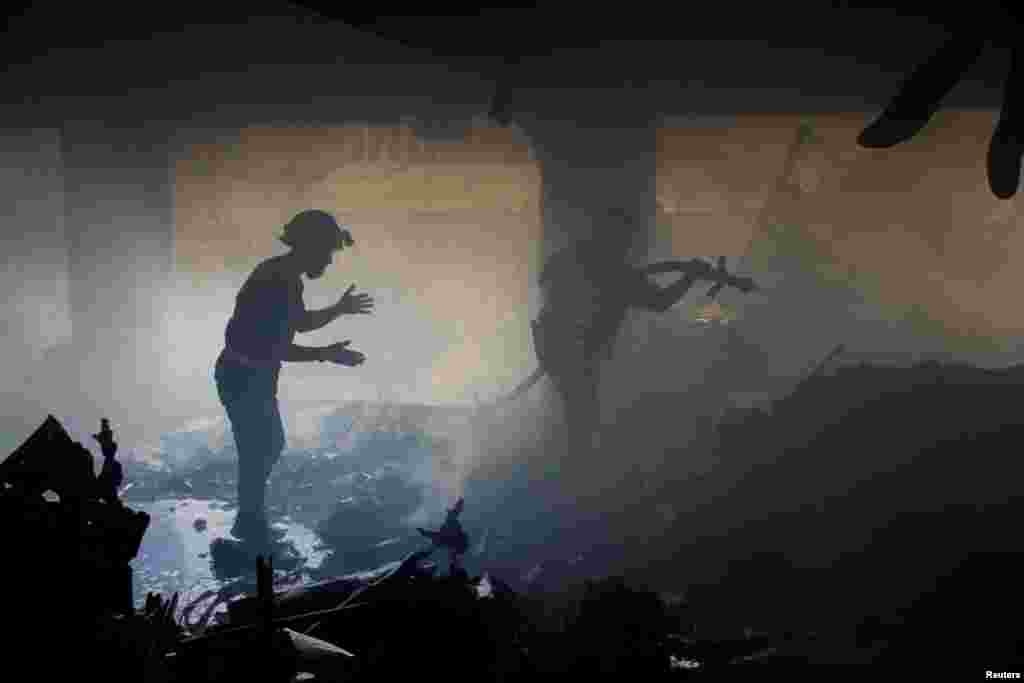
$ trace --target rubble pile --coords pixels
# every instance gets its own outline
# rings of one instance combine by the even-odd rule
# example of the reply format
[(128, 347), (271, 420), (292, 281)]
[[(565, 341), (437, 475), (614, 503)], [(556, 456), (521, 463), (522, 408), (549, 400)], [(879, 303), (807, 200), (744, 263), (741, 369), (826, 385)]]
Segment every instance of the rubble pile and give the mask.
[[(230, 603), (227, 622), (195, 627), (174, 649), (173, 666), (179, 681), (228, 681), (255, 658), (268, 680), (386, 680), (420, 674), (432, 666), (443, 666), (446, 680), (523, 680), (541, 674), (586, 674), (589, 678), (610, 679), (628, 672), (643, 674), (653, 680), (679, 680), (670, 654), (674, 623), (666, 606), (654, 592), (632, 590), (620, 579), (587, 583), (542, 600), (518, 595), (508, 584), (489, 572), (472, 578), (460, 565), (471, 540), (458, 520), (465, 503), (461, 499), (451, 508), (439, 530), (420, 530), (433, 544), (375, 571), (353, 574), (273, 593), (273, 570), (259, 560), (256, 594), (238, 597)], [(449, 551), (448, 572), (438, 576), (438, 566), (427, 559), (436, 549)], [(676, 644), (674, 651), (685, 652), (695, 643)], [(602, 643), (596, 659), (594, 642)]]
[[(539, 600), (518, 594), (493, 574), (471, 577), (454, 564), (440, 577), (426, 549), (378, 571), (345, 577), (286, 591), (246, 597), (232, 603), (230, 622), (181, 639), (175, 652), (175, 671), (182, 681), (225, 681), (251, 661), (261, 643), (269, 643), (278, 663), (264, 665), (263, 671), (282, 676), (279, 680), (336, 680), (369, 681), (421, 676), (439, 666), (448, 681), (527, 681), (539, 675), (584, 675), (589, 680), (621, 680), (621, 675), (643, 675), (645, 680), (685, 680), (692, 674), (713, 675), (743, 663), (752, 663), (775, 642), (768, 637), (748, 635), (725, 643), (698, 640), (682, 634), (681, 622), (656, 593), (630, 588), (620, 576), (585, 582)], [(295, 642), (300, 633), (305, 640), (301, 649)], [(276, 630), (276, 637), (266, 637), (266, 630)]]
[(662, 500), (700, 507), (699, 519), (683, 514), (669, 533), (682, 545), (660, 569), (661, 575), (685, 566), (688, 600), (702, 626), (735, 624), (737, 618), (772, 631), (849, 629), (852, 644), (855, 624), (885, 624), (885, 637), (871, 636), (872, 660), (906, 664), (937, 648), (973, 655), (968, 661), (1012, 662), (1024, 648), (1019, 629), (1006, 617), (1024, 606), (1024, 594), (1012, 574), (1024, 568), (1024, 552), (1017, 529), (1024, 506), (1016, 483), (1023, 472), (1016, 445), (1023, 434), (1018, 405), (1024, 385), (1024, 366), (998, 371), (930, 362), (908, 367), (849, 366), (810, 379), (766, 411), (754, 411), (720, 426), (717, 446), (718, 466), (705, 478), (666, 487)]

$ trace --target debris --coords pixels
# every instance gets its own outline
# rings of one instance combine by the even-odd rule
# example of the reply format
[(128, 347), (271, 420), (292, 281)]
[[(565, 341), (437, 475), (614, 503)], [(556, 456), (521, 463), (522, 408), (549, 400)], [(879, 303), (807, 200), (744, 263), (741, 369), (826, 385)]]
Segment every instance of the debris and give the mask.
[(494, 593), (489, 577), (486, 574), (480, 578), (479, 582), (477, 582), (476, 587), (477, 596), (481, 598), (489, 598), (493, 597)]
[[(336, 608), (340, 605), (352, 604), (357, 596), (362, 601), (363, 593), (372, 588), (379, 593), (380, 589), (391, 583), (409, 578), (425, 577), (430, 567), (424, 565), (428, 552), (420, 551), (408, 555), (400, 561), (387, 564), (372, 571), (353, 574), (297, 588), (277, 594), (274, 598), (274, 613), (282, 618)], [(256, 616), (257, 603), (252, 598), (244, 598), (230, 604), (228, 608), (232, 624), (250, 623)]]
[(317, 662), (326, 659), (330, 660), (336, 657), (354, 658), (355, 655), (335, 645), (288, 628), (283, 628), (284, 633), (289, 637), (299, 656), (300, 662), (307, 664)]
[[(150, 517), (123, 506), (116, 494), (116, 468), (107, 464), (105, 488), (101, 488), (95, 478), (91, 453), (79, 443), (74, 442), (52, 414), (19, 448), (0, 464), (0, 506), (5, 520), (21, 520), (13, 529), (15, 545), (30, 548), (44, 543), (43, 557), (62, 564), (64, 570), (89, 587), (81, 607), (87, 613), (108, 610), (123, 614), (132, 613), (130, 561), (136, 556)], [(108, 461), (112, 461), (116, 446), (107, 420), (103, 420), (98, 437)], [(50, 490), (57, 496), (48, 502), (41, 494)]]
[(113, 433), (108, 419), (102, 418), (100, 432), (92, 436), (100, 444), (104, 458), (104, 462), (100, 474), (97, 479), (97, 491), (99, 499), (110, 504), (120, 504), (118, 492), (124, 480), (123, 469), (121, 465), (115, 458), (118, 447), (117, 443), (113, 440)]
[(325, 569), (336, 575), (347, 573), (376, 566), (401, 557), (402, 553), (412, 549), (409, 531), (403, 520), (406, 507), (385, 504), (368, 496), (349, 496), (336, 502), (328, 517), (315, 526), (323, 546), (335, 551), (326, 561)]
[(39, 494), (48, 489), (57, 493), (61, 499), (81, 499), (90, 495), (95, 484), (92, 454), (80, 444), (73, 441), (61, 424), (51, 414), (34, 433), (0, 465), (0, 479), (27, 494)]
[(82, 642), (100, 661), (116, 661), (124, 671), (107, 672), (107, 680), (137, 680), (141, 674), (154, 681), (161, 668), (159, 657), (175, 636), (172, 619), (176, 601), (158, 604), (150, 598), (151, 613), (140, 615), (134, 611), (132, 560), (137, 556), (150, 516), (124, 506), (117, 496), (118, 472), (113, 460), (115, 445), (108, 421), (104, 419), (97, 437), (107, 456), (102, 478), (95, 478), (92, 454), (81, 444), (73, 441), (60, 423), (51, 414), (33, 434), (0, 465), (0, 519), (9, 547), (32, 559), (32, 563), (5, 563), (0, 569), (0, 584), (13, 588), (5, 602), (2, 629), (8, 637), (4, 651), (16, 655), (32, 652), (43, 655), (31, 641), (41, 632), (56, 642)]
[(452, 565), (457, 566), (458, 560), (468, 550), (470, 542), (458, 519), (464, 507), (464, 499), (459, 498), (453, 507), (448, 510), (445, 521), (438, 531), (432, 531), (419, 528), (419, 533), (432, 540), (433, 544), (432, 548), (443, 548), (449, 551)]

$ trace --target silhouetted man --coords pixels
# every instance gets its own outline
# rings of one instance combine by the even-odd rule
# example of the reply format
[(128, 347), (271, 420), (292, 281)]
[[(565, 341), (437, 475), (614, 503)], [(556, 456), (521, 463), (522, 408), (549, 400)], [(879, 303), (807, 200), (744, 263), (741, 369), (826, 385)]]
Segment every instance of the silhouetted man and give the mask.
[(228, 415), (238, 452), (238, 514), (231, 534), (242, 540), (263, 543), (269, 540), (269, 526), (265, 511), (265, 491), (268, 478), (285, 445), (285, 437), (277, 400), (278, 379), (282, 362), (328, 361), (347, 366), (358, 366), (366, 360), (363, 354), (349, 349), (347, 341), (324, 347), (304, 347), (293, 344), (295, 334), (322, 328), (343, 314), (369, 313), (374, 303), (367, 294), (353, 295), (354, 285), (350, 286), (336, 304), (323, 310), (306, 311), (303, 301), (303, 274), (312, 279), (322, 277), (334, 253), (354, 244), (350, 231), (342, 229), (331, 215), (323, 211), (309, 210), (298, 214), (286, 225), (280, 240), (291, 249), (288, 253), (267, 260), (256, 267), (237, 294), (235, 310), (226, 327), (225, 346), (216, 363), (215, 377), (219, 396)]
[[(702, 260), (662, 262), (638, 269), (626, 261), (635, 233), (628, 215), (623, 210), (613, 209), (597, 224), (591, 237), (579, 244), (556, 253), (544, 267), (540, 279), (544, 300), (543, 308), (533, 326), (534, 345), (541, 367), (551, 379), (564, 404), (571, 454), (596, 446), (600, 418), (598, 396), (600, 362), (611, 355), (613, 344), (630, 307), (665, 313), (681, 299), (699, 279), (746, 288), (751, 282), (732, 277)], [(682, 273), (680, 279), (665, 288), (652, 281), (649, 275), (674, 271)]]

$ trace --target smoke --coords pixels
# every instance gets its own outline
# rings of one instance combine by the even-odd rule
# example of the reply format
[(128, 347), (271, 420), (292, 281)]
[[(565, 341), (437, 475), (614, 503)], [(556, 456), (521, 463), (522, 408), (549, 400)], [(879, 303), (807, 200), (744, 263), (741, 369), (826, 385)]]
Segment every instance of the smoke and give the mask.
[(407, 472), (410, 482), (420, 488), (423, 495), (421, 504), (402, 521), (410, 527), (435, 526), (439, 519), (443, 519), (445, 509), (452, 504), (457, 496), (453, 494), (447, 481), (438, 475), (436, 464), (428, 460), (415, 462)]
[(318, 448), (324, 445), (325, 439), (323, 426), (324, 418), (336, 411), (336, 406), (328, 404), (323, 404), (290, 412), (285, 425), (287, 447), (294, 449), (307, 449)]
[(445, 510), (466, 493), (465, 486), (467, 476), (479, 463), (484, 446), (480, 422), (481, 411), (479, 407), (439, 411), (428, 418), (424, 428), (434, 447), (430, 458), (415, 462), (410, 472), (410, 479), (424, 490), (423, 504), (405, 521), (411, 526), (422, 526), (442, 518)]
[(535, 470), (555, 462), (554, 451), (546, 446), (552, 421), (549, 416), (545, 392), (540, 387), (513, 403), (479, 403), (474, 406), (434, 409), (422, 426), (433, 447), (429, 458), (414, 461), (406, 471), (410, 481), (421, 488), (423, 496), (422, 504), (406, 518), (405, 523), (412, 527), (437, 525), (457, 499), (465, 496), (470, 516), (474, 517), (489, 509), (493, 510), (510, 486), (516, 483), (517, 473), (525, 466)]

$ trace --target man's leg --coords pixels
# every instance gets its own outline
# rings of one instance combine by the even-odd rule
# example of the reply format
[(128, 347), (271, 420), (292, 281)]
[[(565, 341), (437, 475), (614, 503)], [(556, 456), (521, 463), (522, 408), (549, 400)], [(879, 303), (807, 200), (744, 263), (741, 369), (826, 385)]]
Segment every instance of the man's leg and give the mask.
[(238, 449), (238, 512), (231, 534), (245, 540), (265, 540), (271, 537), (266, 512), (266, 491), (269, 474), (281, 455), (284, 441), (283, 428), (275, 400), (264, 399), (246, 401), (241, 405), (234, 405), (230, 411), (233, 431)]
[(286, 441), (284, 431), (284, 427), (276, 397), (271, 404), (266, 407), (267, 419), (269, 430), (268, 448), (264, 462), (263, 475), (263, 481), (264, 491), (275, 466), (279, 461), (284, 449)]
[(247, 539), (262, 535), (265, 525), (265, 499), (267, 462), (272, 458), (270, 446), (270, 432), (267, 428), (264, 412), (250, 405), (241, 410), (238, 406), (233, 410), (232, 427), (238, 451), (238, 511), (232, 533), (235, 537)]
[(238, 454), (238, 475), (237, 479), (238, 511), (231, 533), (237, 538), (248, 540), (264, 540), (269, 537), (265, 508), (266, 475), (280, 453), (279, 443), (283, 446), (282, 429), (272, 386), (266, 379), (244, 369), (218, 363), (215, 375), (218, 393), (227, 413)]
[(600, 432), (600, 416), (598, 398), (597, 374), (595, 368), (583, 367), (566, 380), (563, 396), (569, 441), (569, 454), (571, 459), (577, 462), (589, 455), (595, 446), (595, 440)]

